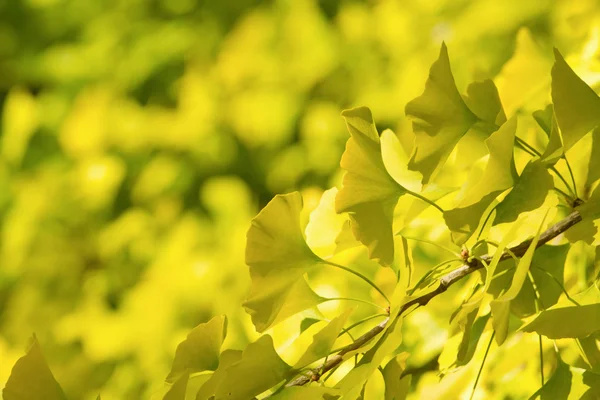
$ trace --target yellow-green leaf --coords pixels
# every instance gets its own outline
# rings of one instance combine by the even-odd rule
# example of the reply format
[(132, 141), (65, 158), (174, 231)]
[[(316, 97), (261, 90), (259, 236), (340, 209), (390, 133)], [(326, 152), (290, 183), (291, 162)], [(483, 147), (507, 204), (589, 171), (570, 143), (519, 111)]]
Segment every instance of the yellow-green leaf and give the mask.
[(544, 202), (549, 190), (553, 189), (554, 183), (553, 178), (547, 170), (545, 166), (539, 159), (528, 163), (519, 177), (514, 187), (504, 199), (500, 202), (496, 208), (496, 214), (493, 225), (515, 221), (521, 213), (534, 210), (540, 207)]
[(32, 343), (26, 355), (17, 360), (2, 392), (4, 400), (32, 400), (36, 399), (53, 400), (66, 400), (64, 393), (50, 370), (44, 357), (35, 334), (32, 339)]
[(559, 400), (568, 398), (570, 393), (572, 378), (572, 374), (569, 366), (558, 357), (557, 363), (557, 367), (549, 380), (536, 392), (530, 397), (530, 400), (538, 399), (543, 400)]
[(336, 209), (337, 213), (350, 212), (352, 227), (355, 237), (368, 248), (370, 257), (385, 265), (391, 264), (394, 256), (392, 224), (394, 208), (400, 195), (407, 191), (390, 176), (383, 163), (380, 140), (372, 115), (369, 109), (365, 107), (353, 108), (342, 113), (351, 136), (347, 143), (341, 162), (341, 167), (346, 170), (343, 180), (343, 186), (336, 196)]
[(535, 251), (538, 243), (540, 234), (545, 218), (538, 228), (537, 232), (523, 257), (520, 259), (513, 277), (512, 282), (508, 290), (490, 303), (492, 314), (492, 323), (496, 333), (495, 338), (499, 346), (505, 341), (508, 334), (508, 327), (510, 307), (510, 302), (515, 299), (521, 290), (524, 283), (527, 278), (533, 257)]
[(467, 89), (467, 94), (464, 99), (466, 104), (469, 108), (485, 125), (478, 124), (485, 131), (492, 132), (505, 123), (507, 119), (503, 109), (497, 88), (492, 80), (487, 79), (480, 82), (474, 82), (469, 85)]
[(244, 303), (244, 307), (251, 316), (256, 329), (261, 332), (267, 329), (275, 323), (303, 310), (314, 306), (323, 300), (310, 289), (304, 279), (304, 274), (322, 261), (306, 245), (300, 220), (300, 214), (302, 210), (302, 198), (299, 191), (287, 194), (275, 196), (253, 220), (247, 235), (246, 262), (250, 268), (252, 283), (248, 297)]
[(596, 127), (600, 124), (600, 97), (580, 78), (575, 73), (566, 62), (558, 50), (554, 48), (555, 62), (551, 72), (552, 80), (552, 100), (554, 104), (554, 111), (562, 136), (565, 151), (569, 149), (587, 133)]
[(219, 365), (217, 369), (208, 380), (208, 381), (201, 386), (196, 396), (195, 400), (207, 400), (214, 396), (217, 389), (220, 384), (225, 377), (227, 369), (234, 364), (240, 361), (242, 357), (242, 351), (237, 350), (227, 349), (221, 353), (219, 360)]
[(298, 369), (302, 368), (324, 357), (329, 354), (348, 317), (353, 310), (349, 309), (328, 323), (328, 325), (314, 335), (312, 343), (309, 346), (304, 353), (296, 363), (293, 368)]
[(407, 104), (405, 111), (407, 116), (413, 119), (413, 128), (415, 135), (415, 145), (409, 164), (410, 169), (423, 173), (423, 184), (428, 183), (435, 175), (446, 161), (448, 157), (458, 142), (477, 120), (477, 116), (467, 107), (456, 86), (451, 70), (446, 45), (442, 44), (439, 57), (431, 67), (423, 94)]
[(408, 357), (408, 353), (402, 353), (389, 361), (383, 370), (383, 376), (385, 383), (385, 400), (401, 400), (405, 399), (410, 389), (411, 375), (408, 375), (403, 377), (402, 374), (406, 369), (406, 360)]
[[(269, 397), (269, 400), (309, 400), (327, 399), (329, 398), (333, 400), (338, 398), (337, 394), (340, 390), (323, 386), (303, 387), (295, 386), (286, 388), (272, 397)], [(333, 397), (323, 397), (327, 395), (331, 396)]]
[(215, 400), (247, 400), (263, 392), (284, 380), (287, 374), (290, 370), (290, 366), (283, 362), (273, 347), (273, 341), (269, 335), (264, 335), (255, 342), (248, 345), (243, 352), (241, 360), (227, 368), (225, 374), (216, 391)]
[(178, 345), (171, 370), (166, 380), (172, 383), (176, 381), (181, 374), (185, 373), (192, 373), (201, 372), (207, 370), (216, 370), (218, 366), (221, 346), (226, 335), (227, 327), (227, 321), (226, 316), (215, 316), (210, 321), (198, 325), (189, 333), (186, 339)]
[(527, 332), (536, 332), (547, 337), (552, 339), (569, 338), (582, 338), (600, 330), (600, 304), (589, 304), (585, 305), (553, 308), (543, 311), (532, 321), (522, 327), (521, 330)]
[(186, 396), (187, 385), (189, 377), (189, 373), (185, 372), (178, 377), (175, 381), (169, 390), (162, 399), (164, 400), (185, 400)]
[[(513, 152), (515, 135), (517, 123), (515, 116), (509, 120), (497, 131), (492, 134), (486, 141), (490, 156), (482, 177), (476, 185), (470, 189), (466, 196), (455, 209), (444, 211), (444, 220), (451, 231), (464, 233), (468, 236), (474, 232), (478, 225), (483, 213), (487, 208), (501, 192), (513, 186), (518, 178), (514, 161)], [(462, 242), (467, 241), (463, 236)]]

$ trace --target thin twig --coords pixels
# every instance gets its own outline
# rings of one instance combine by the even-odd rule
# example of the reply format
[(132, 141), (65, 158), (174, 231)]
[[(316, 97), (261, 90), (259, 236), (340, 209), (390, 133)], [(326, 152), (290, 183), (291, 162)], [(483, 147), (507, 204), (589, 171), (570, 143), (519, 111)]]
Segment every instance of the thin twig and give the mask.
[[(489, 264), (493, 256), (488, 254), (478, 259), (472, 259), (439, 279), (439, 286), (433, 291), (413, 299), (403, 304), (397, 316), (401, 315), (414, 306), (425, 306), (430, 300), (444, 292), (452, 285), (474, 272), (484, 267), (484, 262)], [(366, 333), (359, 337), (352, 343), (340, 349), (337, 354), (329, 357), (325, 363), (313, 370), (324, 373), (338, 366), (343, 360), (344, 355), (348, 353), (359, 349), (369, 342), (384, 330), (390, 319), (386, 319)], [(582, 220), (581, 215), (576, 210), (569, 215), (549, 228), (540, 235), (537, 246), (539, 247), (561, 234)], [(518, 257), (523, 256), (534, 238), (531, 238), (503, 252), (500, 261), (511, 258), (511, 252)], [(310, 382), (313, 375), (313, 371), (309, 371), (309, 373), (303, 374), (290, 382), (285, 386), (301, 386)]]

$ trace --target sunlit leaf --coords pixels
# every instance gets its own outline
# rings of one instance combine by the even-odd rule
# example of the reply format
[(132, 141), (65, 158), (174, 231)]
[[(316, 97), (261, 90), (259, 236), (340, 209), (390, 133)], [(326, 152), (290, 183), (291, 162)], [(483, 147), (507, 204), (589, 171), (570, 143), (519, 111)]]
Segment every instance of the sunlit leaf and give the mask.
[(298, 369), (302, 368), (324, 357), (329, 354), (348, 317), (353, 310), (349, 309), (329, 322), (325, 327), (314, 335), (312, 342), (301, 357), (296, 363), (293, 368)]
[(508, 334), (508, 327), (510, 307), (510, 302), (515, 299), (521, 290), (524, 283), (527, 278), (531, 263), (537, 246), (543, 221), (526, 252), (520, 259), (513, 277), (512, 282), (508, 290), (490, 303), (492, 314), (492, 323), (496, 333), (495, 338), (499, 346), (505, 341)]
[[(338, 398), (337, 393), (340, 392), (336, 389), (322, 386), (304, 387), (295, 386), (283, 389), (282, 391), (271, 397), (269, 397), (269, 400), (296, 400), (321, 399), (334, 400)], [(327, 395), (332, 397), (323, 397)]]
[(538, 160), (528, 163), (519, 177), (514, 187), (509, 193), (496, 207), (496, 214), (493, 225), (515, 221), (521, 213), (534, 210), (540, 207), (544, 202), (549, 190), (553, 188), (554, 182), (552, 177), (542, 162)]
[(300, 223), (300, 214), (302, 210), (302, 197), (297, 191), (289, 194), (275, 196), (253, 220), (247, 235), (246, 262), (250, 268), (252, 283), (249, 296), (244, 303), (244, 307), (251, 316), (256, 329), (261, 332), (267, 329), (275, 323), (303, 310), (314, 306), (323, 300), (312, 291), (303, 278), (304, 274), (321, 261), (309, 248), (304, 240), (303, 229)]
[(423, 94), (407, 104), (405, 111), (407, 116), (413, 119), (413, 129), (415, 133), (415, 147), (409, 163), (409, 168), (421, 172), (423, 176), (423, 184), (428, 183), (435, 175), (446, 161), (448, 157), (458, 142), (477, 120), (477, 116), (467, 107), (456, 86), (451, 70), (446, 45), (442, 44), (439, 57), (431, 67)]
[(584, 220), (592, 220), (600, 218), (600, 186), (597, 186), (588, 200), (580, 206), (576, 208), (579, 212)]
[(467, 89), (467, 94), (464, 99), (468, 107), (481, 121), (486, 123), (486, 126), (482, 126), (483, 129), (487, 128), (490, 133), (505, 123), (507, 119), (503, 109), (497, 88), (492, 80), (487, 79), (480, 82), (474, 82), (469, 85)]
[(316, 323), (321, 322), (321, 320), (320, 319), (312, 318), (306, 318), (302, 320), (300, 326), (300, 333), (304, 332), (308, 328)]
[(521, 327), (521, 330), (528, 332), (536, 332), (547, 337), (552, 339), (567, 338), (582, 338), (600, 330), (600, 304), (587, 304), (587, 305), (553, 308), (543, 311), (532, 321)]
[(587, 168), (586, 186), (591, 187), (600, 177), (600, 127), (597, 127), (592, 134), (592, 147), (589, 162)]
[(215, 400), (227, 399), (230, 400), (246, 400), (263, 392), (285, 379), (286, 375), (290, 370), (290, 366), (283, 362), (274, 349), (272, 340), (269, 335), (264, 335), (255, 342), (249, 344), (243, 352), (241, 360), (226, 369), (225, 375), (217, 388), (216, 393)]
[(566, 62), (558, 50), (554, 48), (555, 61), (552, 71), (552, 98), (554, 105), (554, 111), (562, 136), (565, 151), (570, 148), (586, 134), (600, 124), (600, 97), (580, 78), (575, 73)]
[(485, 327), (490, 317), (490, 314), (476, 318), (479, 310), (476, 309), (470, 313), (466, 325), (462, 328), (464, 332), (458, 349), (457, 358), (457, 366), (466, 365), (472, 358), (474, 354)]
[(355, 237), (352, 231), (351, 221), (348, 219), (343, 225), (335, 240), (336, 247), (334, 251), (334, 255), (348, 249), (357, 247), (361, 245), (361, 244)]
[(385, 383), (385, 400), (401, 400), (405, 399), (410, 389), (411, 375), (403, 376), (402, 375), (406, 368), (406, 360), (408, 357), (408, 353), (402, 353), (389, 361), (383, 370), (383, 376)]
[(594, 371), (600, 372), (600, 351), (598, 347), (599, 339), (598, 333), (582, 338), (578, 338), (577, 341), (579, 343), (579, 347), (585, 360)]
[(410, 155), (407, 155), (398, 138), (394, 132), (389, 129), (385, 129), (380, 136), (382, 159), (385, 167), (390, 175), (399, 185), (412, 191), (420, 192), (422, 186), (421, 184), (422, 176), (419, 172), (408, 169), (408, 164)]
[(207, 382), (202, 385), (196, 395), (196, 400), (207, 400), (215, 395), (217, 388), (225, 377), (228, 368), (242, 359), (242, 351), (227, 349), (220, 354), (219, 365), (216, 371), (212, 375)]
[(497, 131), (492, 134), (486, 141), (490, 156), (482, 177), (455, 209), (444, 211), (444, 220), (451, 231), (464, 233), (468, 236), (474, 232), (478, 225), (483, 213), (487, 208), (501, 192), (513, 186), (518, 178), (514, 161), (513, 152), (516, 127), (516, 118), (514, 117), (509, 120)]
[(572, 374), (568, 365), (566, 364), (558, 357), (557, 367), (548, 381), (535, 393), (530, 398), (530, 400), (540, 399), (541, 400), (559, 400), (568, 398), (571, 386)]
[(562, 140), (554, 113), (554, 109), (552, 103), (543, 110), (538, 110), (533, 113), (534, 118), (538, 124), (548, 136), (549, 140), (545, 150), (540, 158), (546, 165), (554, 165), (564, 154)]
[(34, 334), (32, 343), (26, 355), (20, 358), (13, 367), (11, 374), (2, 392), (4, 400), (27, 400), (31, 399), (58, 400), (66, 400), (66, 396), (50, 370), (43, 355), (38, 340)]
[(586, 243), (591, 245), (597, 232), (597, 228), (591, 218), (586, 218), (565, 232), (565, 236), (569, 241), (571, 243), (575, 243), (579, 241), (583, 241)]
[(322, 257), (327, 257), (333, 254), (336, 246), (335, 241), (342, 227), (347, 220), (347, 216), (336, 213), (335, 208), (335, 199), (338, 192), (337, 187), (324, 191), (318, 205), (310, 214), (309, 220), (305, 230), (306, 238), (306, 242), (315, 253)]
[(343, 114), (351, 137), (348, 141), (341, 162), (341, 167), (346, 170), (343, 180), (343, 186), (336, 197), (336, 212), (350, 212), (352, 228), (355, 237), (368, 248), (370, 257), (377, 260), (384, 265), (390, 265), (394, 257), (392, 223), (394, 209), (399, 197), (407, 191), (395, 181), (386, 170), (382, 157), (380, 139), (370, 110), (364, 106), (344, 111)]
[(175, 381), (172, 386), (162, 399), (164, 400), (186, 400), (186, 393), (189, 376), (189, 373), (185, 372), (180, 375)]
[(226, 335), (227, 327), (227, 320), (225, 316), (216, 316), (206, 323), (201, 324), (195, 327), (188, 335), (186, 339), (178, 345), (171, 370), (166, 380), (172, 383), (183, 373), (194, 373), (209, 370), (216, 370), (218, 366), (220, 350), (221, 346)]

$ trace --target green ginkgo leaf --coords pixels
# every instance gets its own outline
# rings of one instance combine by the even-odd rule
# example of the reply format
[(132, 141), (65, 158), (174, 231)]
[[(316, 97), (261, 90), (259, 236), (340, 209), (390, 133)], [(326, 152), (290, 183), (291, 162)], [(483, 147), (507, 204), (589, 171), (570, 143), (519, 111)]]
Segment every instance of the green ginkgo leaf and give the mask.
[(530, 397), (530, 400), (540, 399), (541, 400), (554, 400), (567, 399), (569, 396), (572, 380), (572, 373), (569, 366), (558, 357), (557, 366), (553, 374), (547, 382), (537, 391)]
[(444, 211), (444, 218), (449, 229), (454, 232), (459, 232), (465, 234), (461, 238), (462, 243), (475, 231), (484, 212), (497, 196), (505, 190), (512, 187), (518, 178), (513, 155), (514, 142), (517, 123), (514, 116), (489, 137), (486, 142), (490, 155), (482, 177), (455, 209)]
[(545, 218), (538, 228), (538, 230), (526, 252), (520, 260), (514, 273), (511, 285), (508, 290), (490, 303), (492, 314), (492, 324), (496, 333), (495, 338), (499, 346), (505, 341), (508, 334), (508, 327), (510, 307), (510, 302), (516, 298), (521, 290), (529, 272), (534, 253), (536, 249), (540, 234)]
[[(490, 133), (494, 131), (506, 122), (507, 118), (504, 112), (497, 88), (492, 80), (487, 79), (480, 82), (474, 82), (469, 85), (467, 89), (467, 94), (464, 99), (467, 106), (481, 121), (477, 124), (481, 129)], [(482, 121), (486, 124), (481, 124)]]
[(32, 343), (25, 356), (21, 357), (15, 364), (2, 392), (4, 400), (23, 400), (27, 399), (62, 400), (66, 400), (65, 394), (50, 370), (44, 357), (35, 334), (32, 339)]
[(474, 309), (468, 316), (465, 326), (462, 328), (464, 332), (457, 353), (457, 365), (461, 366), (467, 364), (472, 358), (478, 345), (480, 339), (484, 331), (486, 325), (491, 315), (489, 314), (477, 318), (478, 309)]
[(565, 152), (570, 148), (586, 134), (600, 124), (600, 97), (580, 78), (575, 73), (566, 62), (558, 50), (554, 48), (555, 62), (551, 72), (552, 80), (552, 99), (554, 106), (554, 111), (562, 136)]
[(214, 396), (218, 387), (226, 375), (226, 372), (228, 368), (242, 359), (242, 351), (238, 350), (227, 349), (220, 354), (219, 361), (219, 365), (217, 369), (207, 381), (200, 388), (195, 398), (197, 400), (207, 400)]
[(218, 386), (216, 391), (215, 400), (247, 400), (261, 393), (274, 386), (285, 379), (291, 367), (282, 360), (274, 349), (272, 338), (268, 335), (264, 335), (255, 342), (249, 344), (243, 352), (241, 360), (231, 365), (226, 369), (225, 374)]
[(413, 130), (415, 134), (415, 146), (409, 164), (410, 169), (423, 173), (423, 184), (428, 183), (435, 175), (443, 165), (458, 142), (478, 119), (476, 115), (468, 108), (458, 90), (452, 74), (446, 45), (442, 44), (439, 57), (431, 66), (428, 79), (423, 94), (409, 102), (406, 106), (405, 111), (407, 116), (413, 119)]
[(562, 157), (564, 153), (562, 140), (556, 119), (554, 115), (554, 109), (552, 103), (543, 110), (538, 110), (533, 113), (534, 118), (538, 124), (547, 135), (549, 139), (546, 148), (540, 158), (543, 163), (547, 165), (553, 165)]
[(201, 372), (207, 370), (216, 370), (218, 366), (221, 346), (226, 335), (227, 327), (227, 320), (225, 316), (215, 316), (210, 321), (198, 325), (190, 332), (185, 340), (178, 345), (171, 370), (166, 380), (171, 383), (175, 382), (183, 373), (192, 373)]
[(383, 370), (383, 376), (385, 383), (385, 400), (404, 400), (406, 397), (410, 389), (411, 375), (401, 376), (406, 369), (406, 360), (408, 357), (408, 353), (402, 353), (397, 356), (388, 362)]
[(287, 194), (275, 196), (252, 221), (252, 224), (247, 234), (246, 263), (249, 267), (252, 280), (250, 291), (244, 305), (258, 331), (262, 332), (274, 324), (294, 314), (319, 304), (323, 299), (312, 291), (304, 279), (305, 272), (319, 264), (322, 260), (311, 251), (305, 241), (300, 220), (302, 208), (302, 198), (299, 191)]
[(572, 306), (555, 308), (551, 308), (541, 312), (535, 319), (523, 326), (520, 330), (527, 332), (535, 332), (551, 339), (570, 338), (582, 338), (600, 330), (600, 303), (576, 306)]
[(333, 400), (339, 398), (338, 394), (339, 390), (332, 388), (321, 386), (306, 387), (296, 386), (291, 387), (287, 387), (280, 392), (270, 397), (269, 400), (295, 400), (322, 399)]
[(309, 346), (304, 353), (296, 363), (293, 368), (298, 369), (302, 368), (328, 355), (332, 348), (348, 317), (353, 310), (349, 309), (331, 321), (321, 330), (314, 335), (312, 343)]
[(384, 265), (390, 265), (393, 260), (394, 254), (392, 225), (394, 208), (400, 196), (407, 191), (395, 181), (387, 171), (383, 162), (380, 140), (370, 109), (363, 107), (347, 110), (342, 113), (351, 136), (347, 143), (341, 162), (341, 167), (346, 170), (343, 180), (343, 188), (337, 193), (335, 206), (338, 213), (349, 212), (351, 217), (352, 230), (356, 238), (368, 248), (370, 257), (377, 260)]
[(186, 394), (188, 381), (189, 377), (189, 373), (185, 372), (178, 377), (175, 381), (169, 390), (162, 399), (164, 400), (186, 400)]
[(496, 206), (496, 214), (493, 225), (515, 221), (521, 213), (534, 210), (540, 207), (544, 202), (548, 193), (554, 187), (554, 182), (552, 177), (543, 163), (539, 160), (528, 162), (513, 188), (503, 200)]

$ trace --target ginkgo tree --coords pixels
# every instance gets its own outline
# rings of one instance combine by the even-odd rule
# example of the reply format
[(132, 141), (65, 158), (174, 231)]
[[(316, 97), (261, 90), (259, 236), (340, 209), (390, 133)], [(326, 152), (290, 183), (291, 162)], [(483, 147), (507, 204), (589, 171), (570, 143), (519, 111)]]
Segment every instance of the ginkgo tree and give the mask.
[[(443, 43), (437, 60), (432, 64), (423, 94), (406, 105), (406, 115), (412, 122), (412, 132), (378, 131), (371, 111), (365, 106), (342, 111), (350, 136), (340, 163), (345, 172), (341, 187), (326, 191), (308, 218), (300, 191), (275, 196), (253, 220), (247, 234), (246, 259), (252, 281), (244, 307), (260, 337), (242, 350), (222, 348), (227, 332), (227, 318), (220, 316), (196, 327), (179, 346), (163, 391), (157, 399), (316, 399), (493, 398), (528, 396), (541, 399), (596, 398), (600, 395), (600, 294), (597, 269), (585, 266), (569, 271), (591, 252), (598, 257), (595, 221), (600, 218), (600, 98), (571, 68), (557, 49), (551, 73), (551, 104), (530, 114), (519, 111), (507, 116), (499, 92), (492, 80), (471, 83), (462, 95), (453, 78), (447, 48)], [(435, 301), (443, 300), (454, 310), (446, 315), (450, 333), (434, 364), (439, 384), (427, 383), (420, 368), (410, 368), (412, 355), (403, 342), (416, 322), (409, 320)], [(45, 362), (36, 338), (26, 355), (18, 361), (3, 393), (5, 399), (64, 399), (64, 395)], [(276, 326), (300, 315), (298, 334), (287, 341), (296, 352), (284, 357), (270, 334)], [(336, 288), (335, 273), (346, 274), (369, 291), (346, 290), (344, 296), (329, 296), (314, 283), (327, 281)], [(420, 245), (434, 246), (449, 255), (440, 262), (417, 268), (414, 252)], [(534, 387), (506, 392), (515, 376), (526, 370), (540, 375)], [(486, 368), (513, 370), (510, 380), (480, 382)], [(584, 182), (578, 181), (569, 161), (585, 166)], [(573, 151), (584, 138), (591, 147), (586, 156)], [(398, 137), (414, 134), (414, 147), (406, 149)], [(317, 248), (313, 235), (321, 229), (330, 232)], [(327, 317), (323, 305), (335, 302), (335, 315)], [(485, 363), (489, 356), (495, 359), (493, 367)], [(519, 362), (523, 348), (528, 359)], [(425, 344), (430, 336), (418, 339)]]

